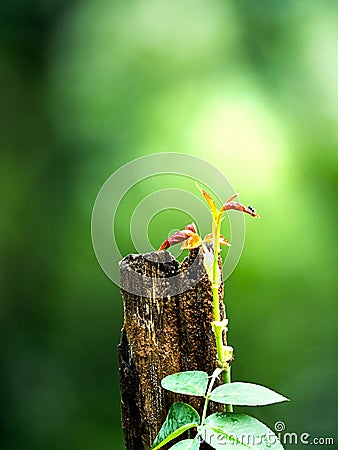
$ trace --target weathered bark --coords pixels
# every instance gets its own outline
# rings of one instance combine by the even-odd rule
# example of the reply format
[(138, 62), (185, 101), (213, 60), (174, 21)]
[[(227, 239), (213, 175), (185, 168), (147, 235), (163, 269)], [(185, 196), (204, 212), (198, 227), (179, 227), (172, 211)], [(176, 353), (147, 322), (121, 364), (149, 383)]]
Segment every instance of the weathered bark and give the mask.
[[(187, 397), (171, 393), (161, 388), (160, 382), (167, 375), (186, 370), (202, 370), (211, 375), (217, 366), (217, 356), (214, 335), (211, 326), (213, 318), (213, 306), (211, 286), (202, 263), (200, 250), (191, 250), (189, 257), (185, 259), (181, 267), (168, 251), (128, 256), (121, 261), (120, 269), (121, 275), (121, 290), (124, 302), (124, 322), (119, 350), (119, 368), (121, 397), (122, 419), (126, 450), (149, 450), (166, 416), (173, 401), (184, 401), (190, 404), (200, 412), (203, 405), (203, 399), (198, 397)], [(224, 316), (223, 289), (220, 287), (220, 304), (221, 316)], [(211, 404), (212, 411), (223, 410), (221, 406)], [(184, 291), (188, 283), (189, 289)]]

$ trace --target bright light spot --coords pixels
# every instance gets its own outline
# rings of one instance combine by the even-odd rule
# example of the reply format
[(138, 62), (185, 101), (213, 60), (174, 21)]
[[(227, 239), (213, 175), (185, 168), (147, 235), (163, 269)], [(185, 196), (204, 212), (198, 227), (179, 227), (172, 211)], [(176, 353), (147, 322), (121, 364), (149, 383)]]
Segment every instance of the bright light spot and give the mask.
[(270, 110), (254, 89), (239, 91), (232, 91), (230, 95), (220, 88), (205, 105), (192, 130), (192, 136), (193, 148), (197, 150), (199, 156), (204, 157), (214, 164), (228, 176), (234, 184), (242, 189), (258, 192), (270, 188), (277, 183), (285, 168), (287, 149), (286, 139), (282, 127), (274, 113)]
[(337, 48), (338, 42), (338, 33), (336, 21), (333, 17), (329, 17), (327, 12), (323, 17), (319, 18), (305, 30), (304, 35), (305, 56), (307, 67), (307, 74), (315, 83), (316, 88), (313, 94), (325, 99), (324, 105), (326, 105), (327, 110), (332, 116), (336, 118), (338, 113), (338, 86), (337, 82), (338, 66)]

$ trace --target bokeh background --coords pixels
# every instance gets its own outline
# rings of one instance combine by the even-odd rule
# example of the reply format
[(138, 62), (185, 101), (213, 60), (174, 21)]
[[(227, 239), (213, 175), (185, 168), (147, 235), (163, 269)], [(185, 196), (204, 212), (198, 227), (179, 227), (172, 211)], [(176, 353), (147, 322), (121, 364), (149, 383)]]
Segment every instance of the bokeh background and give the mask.
[[(2, 0), (0, 10), (1, 165), (1, 364), (1, 449), (8, 450), (35, 449), (122, 450), (116, 352), (123, 316), (120, 292), (102, 272), (93, 252), (90, 233), (91, 210), (101, 185), (116, 169), (134, 158), (156, 152), (186, 152), (203, 158), (219, 168), (242, 194), (243, 201), (255, 205), (262, 217), (260, 221), (247, 221), (246, 245), (239, 265), (226, 285), (228, 310), (231, 318), (230, 340), (236, 349), (233, 378), (265, 384), (290, 397), (293, 402), (249, 411), (272, 427), (277, 420), (285, 421), (286, 431), (335, 437), (337, 404), (337, 325), (335, 247), (338, 129), (338, 27), (338, 5), (336, 1), (162, 0), (101, 1), (85, 0)], [(126, 214), (122, 210), (118, 229), (122, 254), (133, 251)], [(162, 221), (171, 229), (185, 225), (186, 218), (171, 210)], [(156, 247), (167, 235), (159, 226), (151, 226), (151, 239)]]

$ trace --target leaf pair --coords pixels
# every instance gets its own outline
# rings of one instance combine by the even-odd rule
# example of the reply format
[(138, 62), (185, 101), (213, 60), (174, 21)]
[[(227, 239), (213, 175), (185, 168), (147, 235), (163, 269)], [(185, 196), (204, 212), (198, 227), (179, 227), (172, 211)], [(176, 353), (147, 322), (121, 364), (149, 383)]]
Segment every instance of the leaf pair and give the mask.
[[(192, 222), (183, 229), (175, 233), (163, 242), (158, 250), (163, 250), (182, 242), (181, 249), (191, 249), (196, 248), (203, 244), (203, 242), (209, 243), (213, 243), (213, 234), (207, 234), (203, 239), (198, 235), (196, 225)], [(212, 214), (213, 220), (216, 224), (224, 213), (224, 212), (231, 209), (247, 213), (256, 218), (260, 217), (251, 206), (247, 207), (233, 200), (240, 194), (236, 194), (230, 197), (222, 206), (220, 210), (218, 210), (215, 202), (209, 194), (196, 183), (197, 187), (199, 188), (208, 204)], [(230, 246), (229, 242), (224, 236), (220, 235), (219, 245), (223, 245)]]
[(172, 446), (170, 450), (198, 450), (202, 441), (207, 442), (210, 446), (216, 450), (223, 450), (227, 445), (232, 445), (236, 444), (236, 449), (266, 450), (273, 447), (273, 450), (279, 450), (283, 449), (277, 437), (271, 430), (258, 420), (245, 414), (229, 413), (222, 412), (213, 414), (206, 418), (203, 424), (200, 425), (200, 418), (198, 412), (188, 404), (177, 402), (171, 406), (167, 417), (151, 449), (152, 450), (158, 450), (169, 442), (178, 437), (186, 431), (193, 428), (197, 428), (197, 436), (193, 439), (186, 439), (179, 442)]
[[(223, 384), (215, 388), (208, 397), (209, 400), (225, 404), (253, 406), (260, 406), (288, 401), (285, 397), (263, 386), (255, 384), (243, 382), (231, 382), (233, 383)], [(207, 373), (202, 371), (187, 371), (170, 375), (164, 378), (161, 383), (162, 387), (173, 392), (187, 395), (200, 396), (205, 396), (207, 390), (209, 378)]]
[(246, 207), (240, 203), (233, 201), (238, 197), (239, 193), (232, 195), (222, 206), (219, 211), (215, 202), (211, 196), (202, 188), (196, 183), (196, 185), (201, 192), (208, 204), (215, 222), (222, 216), (224, 212), (231, 209), (239, 211), (244, 212), (252, 216), (252, 217), (259, 218), (259, 216), (256, 212), (254, 208), (251, 206)]
[[(273, 445), (275, 450), (283, 448), (272, 431), (256, 419), (244, 414), (226, 413), (218, 413), (210, 415), (202, 424), (198, 412), (188, 404), (178, 402), (173, 404), (163, 425), (151, 449), (157, 450), (189, 429), (197, 428), (197, 436), (193, 439), (186, 439), (174, 445), (172, 449), (184, 449), (199, 450), (199, 441), (204, 440), (216, 450), (223, 449), (225, 444), (237, 444), (237, 448), (261, 449), (269, 448)], [(263, 386), (249, 383), (237, 382), (221, 385), (212, 390), (210, 385), (208, 391), (209, 378), (207, 373), (202, 371), (187, 371), (170, 375), (164, 378), (161, 383), (163, 388), (181, 394), (205, 397), (207, 402), (211, 400), (219, 403), (236, 405), (259, 406), (287, 401), (285, 397)]]
[[(162, 243), (159, 249), (159, 251), (166, 249), (170, 247), (179, 243), (183, 242), (181, 249), (191, 249), (196, 248), (203, 244), (203, 242), (209, 243), (213, 243), (213, 237), (211, 233), (206, 235), (202, 241), (201, 237), (198, 235), (196, 226), (194, 222), (186, 226), (184, 230), (177, 231)], [(222, 245), (230, 246), (229, 242), (221, 234), (219, 244)]]

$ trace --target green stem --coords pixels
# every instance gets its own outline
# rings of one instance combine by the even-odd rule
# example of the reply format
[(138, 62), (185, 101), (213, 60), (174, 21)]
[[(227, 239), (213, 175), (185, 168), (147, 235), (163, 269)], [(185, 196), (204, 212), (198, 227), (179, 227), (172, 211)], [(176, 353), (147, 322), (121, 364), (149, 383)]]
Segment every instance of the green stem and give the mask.
[[(226, 331), (222, 325), (218, 324), (220, 321), (219, 294), (218, 290), (219, 288), (219, 264), (218, 262), (220, 250), (219, 245), (221, 216), (220, 214), (216, 221), (213, 219), (213, 242), (214, 250), (213, 273), (212, 293), (213, 297), (214, 317), (214, 326), (216, 345), (219, 366), (224, 368), (222, 375), (224, 383), (231, 383), (231, 378), (230, 365), (227, 366), (227, 363), (225, 359), (225, 355), (223, 339), (223, 332), (224, 330), (226, 340)], [(231, 404), (226, 404), (226, 412), (233, 412), (233, 408)], [(223, 320), (226, 321), (226, 314)]]
[(222, 368), (217, 368), (214, 372), (213, 374), (205, 397), (206, 397), (203, 410), (201, 421), (201, 424), (202, 426), (206, 417), (207, 409), (209, 401), (210, 394), (211, 394), (214, 383), (216, 379), (224, 369)]
[[(225, 370), (223, 371), (222, 376), (223, 380), (225, 384), (230, 383), (231, 383), (231, 368), (230, 366)], [(233, 412), (233, 407), (231, 404), (227, 404), (226, 407), (226, 412)]]
[[(214, 254), (213, 269), (213, 274), (212, 293), (213, 297), (214, 317), (215, 323), (220, 322), (219, 294), (218, 290), (219, 288), (219, 263), (218, 263), (220, 248), (219, 250), (220, 227), (220, 216), (217, 221), (213, 220), (213, 232), (214, 230), (213, 239)], [(223, 331), (222, 327), (215, 325), (215, 336), (218, 359), (221, 366), (224, 366), (224, 351), (223, 338), (222, 340)]]

